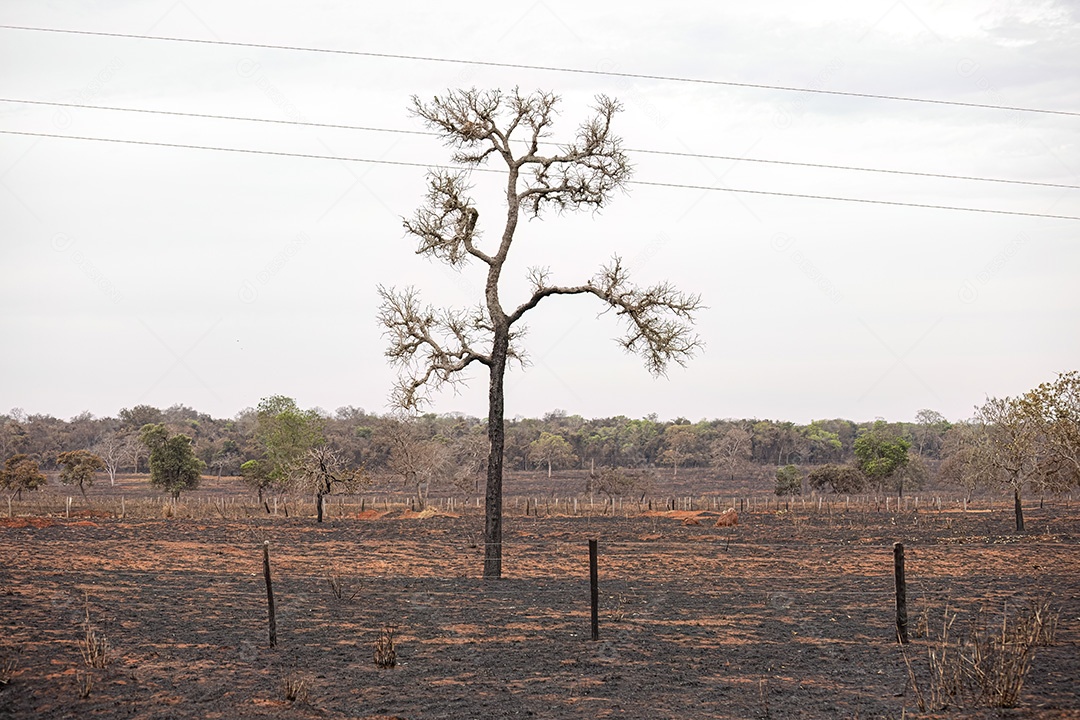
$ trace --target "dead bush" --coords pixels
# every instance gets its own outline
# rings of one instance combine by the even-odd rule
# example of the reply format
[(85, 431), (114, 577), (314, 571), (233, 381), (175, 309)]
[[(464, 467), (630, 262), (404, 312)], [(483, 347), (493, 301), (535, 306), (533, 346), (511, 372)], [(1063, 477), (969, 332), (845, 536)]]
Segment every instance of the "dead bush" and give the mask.
[(298, 673), (292, 672), (285, 676), (281, 682), (281, 692), (283, 699), (291, 703), (296, 702), (306, 702), (309, 697), (310, 685), (307, 677)]
[(924, 667), (917, 670), (906, 650), (902, 649), (911, 687), (920, 711), (939, 711), (951, 707), (971, 707), (1012, 708), (1017, 704), (1037, 646), (1044, 646), (1053, 643), (1059, 614), (1052, 610), (1047, 600), (1037, 600), (1012, 613), (1006, 605), (1000, 616), (991, 617), (980, 611), (971, 620), (966, 633), (957, 634), (953, 629), (959, 615), (946, 607), (939, 634), (928, 633), (926, 643), (927, 661)]
[(397, 665), (396, 646), (394, 638), (395, 626), (387, 626), (376, 640), (374, 647), (374, 661), (377, 667), (385, 669), (393, 668)]
[(85, 618), (83, 624), (84, 635), (79, 644), (80, 652), (85, 665), (89, 668), (105, 668), (110, 660), (110, 646), (107, 637), (103, 634), (99, 633), (91, 621), (89, 604), (87, 599), (85, 606)]

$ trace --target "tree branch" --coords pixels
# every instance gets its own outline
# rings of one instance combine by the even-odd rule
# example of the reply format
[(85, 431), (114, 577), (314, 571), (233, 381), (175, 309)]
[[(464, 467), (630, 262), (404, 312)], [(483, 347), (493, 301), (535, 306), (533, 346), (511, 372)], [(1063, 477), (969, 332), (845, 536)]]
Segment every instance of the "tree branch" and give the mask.
[(607, 303), (609, 307), (626, 320), (627, 332), (619, 342), (626, 351), (639, 355), (644, 359), (646, 367), (654, 376), (663, 375), (671, 361), (684, 365), (704, 344), (692, 330), (693, 316), (702, 307), (699, 295), (682, 293), (666, 282), (645, 288), (631, 285), (627, 271), (622, 267), (620, 258), (615, 257), (610, 265), (606, 266), (585, 285), (571, 286), (547, 285), (548, 274), (546, 270), (534, 269), (529, 273), (534, 289), (532, 296), (509, 316), (510, 325), (516, 322), (527, 312), (538, 305), (543, 299), (555, 295), (592, 294)]
[(431, 171), (428, 176), (429, 184), (426, 204), (418, 209), (413, 219), (402, 221), (406, 231), (420, 239), (417, 254), (434, 256), (455, 267), (462, 265), (470, 255), (476, 257), (490, 265), (493, 260), (476, 247), (474, 242), (480, 233), (475, 229), (479, 214), (468, 196), (464, 173), (454, 173), (443, 171)]
[(394, 363), (404, 369), (392, 396), (393, 402), (403, 408), (416, 409), (428, 399), (424, 389), (432, 393), (445, 384), (453, 385), (462, 380), (455, 376), (474, 362), (490, 365), (489, 357), (473, 350), (474, 345), (486, 339), (479, 336), (490, 333), (490, 324), (481, 310), (469, 313), (444, 310), (437, 312), (429, 306), (421, 307), (415, 290), (410, 288), (400, 292), (379, 285), (378, 291), (382, 301), (378, 319), (386, 329), (384, 335), (391, 341), (385, 355)]
[(623, 187), (633, 172), (621, 146), (621, 139), (611, 133), (611, 120), (622, 108), (617, 102), (601, 94), (594, 109), (597, 115), (579, 127), (575, 142), (565, 147), (560, 155), (546, 157), (537, 155), (538, 135), (534, 134), (529, 153), (516, 161), (519, 166), (534, 165), (532, 179), (518, 196), (523, 208), (536, 217), (547, 204), (561, 210), (587, 207), (600, 208), (616, 189)]

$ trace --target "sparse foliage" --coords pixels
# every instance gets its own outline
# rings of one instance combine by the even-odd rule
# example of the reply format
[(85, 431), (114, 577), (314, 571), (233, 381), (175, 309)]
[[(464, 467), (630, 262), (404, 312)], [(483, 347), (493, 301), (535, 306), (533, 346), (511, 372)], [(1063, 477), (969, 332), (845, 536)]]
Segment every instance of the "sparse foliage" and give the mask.
[(574, 459), (573, 447), (561, 436), (544, 430), (538, 439), (532, 442), (529, 447), (529, 457), (534, 463), (546, 465), (548, 478), (552, 476), (552, 469), (554, 465), (565, 465)]
[(99, 471), (106, 469), (106, 464), (102, 458), (87, 450), (75, 450), (61, 453), (57, 456), (57, 464), (61, 466), (60, 481), (66, 485), (77, 485), (81, 494), (85, 497), (87, 488), (93, 485), (95, 474)]
[(745, 471), (751, 461), (751, 448), (752, 436), (749, 431), (741, 427), (732, 427), (726, 431), (722, 437), (714, 441), (710, 447), (710, 453), (713, 465), (727, 475), (729, 480), (734, 480), (737, 474)]
[(652, 487), (652, 478), (645, 472), (615, 467), (604, 467), (589, 473), (589, 491), (601, 493), (612, 499), (616, 497), (639, 496), (644, 497)]
[(582, 285), (555, 284), (548, 268), (533, 268), (528, 275), (532, 291), (520, 306), (505, 308), (499, 291), (502, 274), (521, 215), (537, 217), (545, 210), (601, 209), (628, 180), (632, 169), (610, 125), (620, 108), (616, 100), (598, 96), (594, 114), (579, 127), (575, 139), (550, 154), (541, 154), (541, 144), (551, 133), (558, 97), (543, 91), (527, 95), (470, 89), (453, 91), (425, 102), (414, 96), (411, 113), (444, 138), (456, 163), (476, 166), (498, 157), (506, 167), (506, 192), (505, 225), (492, 245), (482, 242), (479, 210), (469, 191), (466, 171), (436, 170), (429, 173), (426, 202), (403, 226), (418, 242), (417, 252), (458, 267), (474, 261), (484, 266), (486, 278), (483, 302), (471, 310), (441, 310), (422, 304), (415, 289), (378, 288), (382, 303), (378, 318), (390, 343), (385, 355), (402, 369), (392, 397), (396, 404), (409, 410), (423, 403), (428, 393), (462, 381), (461, 373), (475, 363), (489, 368), (489, 447), (485, 531), (485, 577), (500, 577), (502, 552), (502, 482), (504, 442), (504, 377), (508, 361), (525, 359), (519, 344), (522, 318), (546, 298), (558, 295), (594, 295), (626, 322), (627, 332), (620, 342), (627, 351), (639, 353), (652, 374), (662, 374), (670, 362), (682, 363), (701, 346), (690, 325), (700, 305), (699, 296), (683, 294), (666, 282), (642, 289), (634, 284), (618, 256)]
[(317, 507), (317, 522), (323, 522), (323, 498), (339, 490), (350, 492), (369, 483), (369, 478), (362, 468), (348, 468), (341, 454), (327, 445), (309, 448), (305, 455), (298, 460), (292, 472), (293, 483), (298, 489), (315, 494)]

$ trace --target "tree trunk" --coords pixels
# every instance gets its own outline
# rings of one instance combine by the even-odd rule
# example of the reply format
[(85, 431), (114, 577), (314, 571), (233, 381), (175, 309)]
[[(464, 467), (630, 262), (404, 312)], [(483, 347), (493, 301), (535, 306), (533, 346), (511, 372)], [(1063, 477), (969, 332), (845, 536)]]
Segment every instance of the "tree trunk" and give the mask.
[(547, 462), (547, 471), (548, 469), (547, 475), (548, 479), (551, 479), (552, 473), (552, 461), (549, 459)]
[(503, 458), (505, 439), (504, 414), (504, 379), (509, 338), (507, 329), (501, 332), (497, 329), (495, 334), (490, 371), (488, 425), (488, 433), (490, 442), (485, 503), (485, 557), (483, 577), (496, 579), (501, 578), (502, 544), (502, 498)]
[(322, 524), (323, 520), (323, 493), (316, 493), (317, 515), (317, 522)]
[(1014, 489), (1014, 503), (1016, 526), (1016, 530), (1021, 533), (1025, 530), (1022, 506), (1020, 488), (1018, 487)]

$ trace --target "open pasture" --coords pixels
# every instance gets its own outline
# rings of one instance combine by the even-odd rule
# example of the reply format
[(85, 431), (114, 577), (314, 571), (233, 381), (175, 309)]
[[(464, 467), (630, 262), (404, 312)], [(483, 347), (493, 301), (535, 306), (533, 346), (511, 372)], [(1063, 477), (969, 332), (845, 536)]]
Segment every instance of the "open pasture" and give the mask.
[[(320, 526), (312, 518), (231, 511), (211, 494), (196, 513), (196, 498), (183, 499), (175, 516), (129, 511), (120, 519), (113, 498), (88, 511), (57, 504), (50, 512), (0, 519), (0, 665), (0, 716), (46, 718), (498, 718), (895, 718), (919, 714), (904, 658), (895, 639), (893, 541), (906, 545), (911, 642), (906, 653), (917, 676), (925, 680), (927, 649), (946, 609), (960, 614), (954, 628), (1048, 599), (1059, 620), (1053, 641), (1035, 653), (1017, 708), (1005, 711), (1005, 718), (1080, 717), (1080, 520), (1074, 503), (1032, 504), (1027, 534), (1010, 534), (1011, 507), (936, 505), (885, 510), (879, 503), (802, 505), (743, 508), (735, 528), (682, 524), (683, 513), (558, 514), (541, 504), (540, 517), (524, 514), (524, 500), (508, 515), (503, 581), (482, 581), (481, 511), (468, 505), (423, 518), (377, 500), (362, 513), (347, 505)], [(599, 541), (600, 637), (590, 640), (588, 539)], [(277, 616), (277, 648), (269, 648), (261, 547), (269, 540)], [(372, 648), (387, 628), (393, 628), (396, 668), (377, 668)], [(97, 640), (107, 639), (103, 668), (87, 666), (87, 618)], [(948, 717), (998, 717), (999, 711), (970, 707), (941, 713)]]

